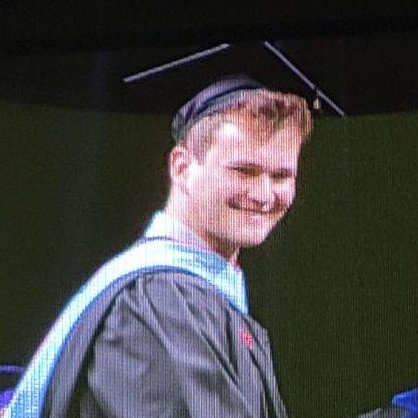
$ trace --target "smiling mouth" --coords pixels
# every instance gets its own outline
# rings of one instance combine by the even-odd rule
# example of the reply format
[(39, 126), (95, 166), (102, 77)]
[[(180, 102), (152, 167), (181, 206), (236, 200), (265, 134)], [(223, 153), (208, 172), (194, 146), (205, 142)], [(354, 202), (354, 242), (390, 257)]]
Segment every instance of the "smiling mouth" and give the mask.
[(245, 212), (253, 216), (267, 216), (272, 215), (276, 213), (278, 214), (281, 213), (286, 213), (288, 209), (287, 207), (279, 207), (273, 208), (267, 211), (263, 211), (247, 208), (241, 207), (236, 204), (232, 203), (230, 207), (236, 210)]
[(254, 215), (267, 215), (271, 213), (271, 211), (265, 211), (267, 212), (253, 210), (249, 209), (239, 209), (242, 211), (247, 212)]
[(251, 216), (264, 216), (272, 214), (272, 211), (260, 211), (252, 209), (244, 208), (238, 206), (232, 205), (232, 208), (246, 213), (250, 215)]

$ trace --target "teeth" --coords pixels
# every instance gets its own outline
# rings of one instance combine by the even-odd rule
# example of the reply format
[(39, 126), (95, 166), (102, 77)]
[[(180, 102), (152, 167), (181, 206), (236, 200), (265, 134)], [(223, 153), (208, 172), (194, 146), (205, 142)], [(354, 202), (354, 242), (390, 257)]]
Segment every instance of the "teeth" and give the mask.
[(258, 214), (265, 214), (269, 212), (267, 211), (259, 211), (248, 209), (243, 209), (243, 210)]
[(267, 214), (272, 210), (262, 210), (260, 211), (249, 208), (241, 207), (234, 205), (232, 205), (233, 208), (237, 210), (240, 210), (254, 213), (255, 214)]

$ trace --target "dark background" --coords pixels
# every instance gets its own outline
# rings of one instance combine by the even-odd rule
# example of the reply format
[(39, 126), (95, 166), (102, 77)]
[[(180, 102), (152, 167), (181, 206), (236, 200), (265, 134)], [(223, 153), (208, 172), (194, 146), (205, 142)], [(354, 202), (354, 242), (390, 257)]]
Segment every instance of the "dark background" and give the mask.
[[(388, 402), (394, 393), (417, 386), (418, 313), (416, 272), (418, 85), (417, 2), (389, 4), (374, 8), (293, 2), (283, 9), (273, 6), (232, 9), (213, 10), (165, 3), (137, 9), (92, 2), (85, 9), (56, 4), (44, 8), (4, 2), (0, 15), (0, 119), (2, 183), (1, 224), (0, 363), (25, 364), (68, 298), (102, 262), (137, 238), (155, 208), (163, 204), (167, 189), (166, 158), (171, 142), (169, 125), (174, 111), (198, 90), (222, 74), (244, 72), (279, 89), (299, 93), (312, 102), (314, 95), (293, 73), (259, 44), (269, 38), (350, 116), (342, 119), (324, 104), (324, 114), (316, 116), (314, 134), (304, 151), (300, 171), (299, 192), (293, 210), (262, 247), (244, 252), (241, 261), (249, 279), (252, 313), (270, 332), (279, 381), (291, 417), (340, 417), (370, 410)], [(122, 77), (226, 41), (235, 46), (213, 57), (128, 86), (120, 82)]]

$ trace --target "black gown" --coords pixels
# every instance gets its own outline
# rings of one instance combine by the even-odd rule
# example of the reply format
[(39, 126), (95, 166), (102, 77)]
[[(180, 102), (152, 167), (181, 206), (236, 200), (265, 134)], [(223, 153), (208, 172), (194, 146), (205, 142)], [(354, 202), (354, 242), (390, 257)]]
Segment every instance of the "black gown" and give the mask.
[(48, 391), (44, 411), (44, 417), (83, 417), (96, 418), (109, 417), (186, 418), (190, 417), (237, 418), (286, 417), (286, 411), (279, 394), (273, 369), (270, 346), (267, 333), (256, 321), (236, 309), (220, 292), (200, 277), (176, 271), (166, 271), (127, 278), (124, 282), (101, 295), (83, 317), (67, 343), (56, 368)]

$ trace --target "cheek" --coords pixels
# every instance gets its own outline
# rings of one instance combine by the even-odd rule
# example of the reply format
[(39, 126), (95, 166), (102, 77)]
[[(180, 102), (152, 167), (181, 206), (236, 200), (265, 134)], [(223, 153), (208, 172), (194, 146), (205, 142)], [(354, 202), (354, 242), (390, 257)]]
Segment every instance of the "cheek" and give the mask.
[(212, 172), (206, 171), (204, 175), (194, 179), (192, 187), (194, 196), (196, 201), (202, 210), (204, 209), (207, 212), (228, 212), (230, 201), (239, 201), (245, 193), (248, 188), (246, 184), (241, 180), (234, 177), (231, 177), (229, 173), (213, 168)]
[(211, 203), (214, 205), (221, 202), (222, 199), (232, 195), (236, 193), (240, 190), (236, 182), (232, 181), (225, 176), (212, 176), (206, 183), (203, 187), (206, 189), (204, 193), (212, 199), (213, 199)]
[(215, 176), (205, 176), (204, 178), (200, 178), (194, 182), (192, 188), (195, 201), (201, 205), (205, 207), (214, 209), (221, 204), (225, 197), (228, 193), (229, 187), (219, 178)]
[(286, 203), (291, 204), (293, 201), (295, 197), (296, 193), (296, 182), (294, 181), (290, 181), (284, 185), (283, 186), (280, 190), (278, 194)]

